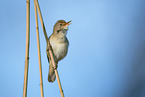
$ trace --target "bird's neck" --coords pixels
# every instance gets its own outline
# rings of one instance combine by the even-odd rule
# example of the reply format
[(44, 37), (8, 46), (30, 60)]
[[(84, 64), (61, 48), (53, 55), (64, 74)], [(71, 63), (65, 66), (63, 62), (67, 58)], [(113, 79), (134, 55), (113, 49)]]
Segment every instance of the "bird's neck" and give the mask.
[(57, 37), (60, 38), (66, 38), (67, 31), (63, 30), (58, 31), (60, 32), (54, 32)]

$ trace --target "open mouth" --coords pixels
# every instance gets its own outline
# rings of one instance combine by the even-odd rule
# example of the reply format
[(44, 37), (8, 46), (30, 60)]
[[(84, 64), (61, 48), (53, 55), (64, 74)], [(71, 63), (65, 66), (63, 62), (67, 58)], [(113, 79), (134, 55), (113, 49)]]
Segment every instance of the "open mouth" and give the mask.
[(65, 33), (65, 35), (68, 30), (68, 25), (72, 24), (71, 23), (71, 21), (68, 22), (63, 24), (63, 33)]
[(67, 26), (71, 24), (71, 21), (70, 21), (66, 23), (65, 22), (64, 26)]

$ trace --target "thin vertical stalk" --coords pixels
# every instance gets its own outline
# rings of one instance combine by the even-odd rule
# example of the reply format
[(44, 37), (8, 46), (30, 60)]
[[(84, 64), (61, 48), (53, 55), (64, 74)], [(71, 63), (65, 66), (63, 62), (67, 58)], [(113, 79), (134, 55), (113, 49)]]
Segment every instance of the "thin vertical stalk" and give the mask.
[(30, 33), (30, 1), (28, 0), (26, 2), (26, 46), (25, 59), (25, 65), (24, 78), (23, 92), (23, 97), (27, 97), (27, 85), (28, 77), (28, 73), (29, 59), (29, 47)]
[[(59, 76), (57, 69), (58, 68), (54, 69), (56, 76), (58, 84), (60, 91), (61, 97), (64, 97), (64, 95), (61, 84)], [(49, 50), (49, 54), (50, 54), (53, 66), (54, 67), (56, 67), (56, 64), (54, 60), (53, 54), (50, 48)]]
[[(61, 97), (64, 97), (64, 95), (61, 84), (58, 72), (56, 66), (56, 64), (54, 60), (53, 54), (49, 43), (48, 46), (47, 50), (48, 49), (47, 51), (47, 56), (49, 54), (50, 55), (53, 66), (55, 69), (54, 69), (56, 76), (58, 84), (60, 91)], [(48, 53), (48, 51), (49, 51), (49, 52)]]
[[(40, 53), (40, 41), (39, 40), (41, 40), (39, 39), (38, 17), (37, 17), (37, 8), (36, 8), (36, 4), (34, 3), (34, 9), (35, 9), (35, 21), (36, 21), (36, 36), (37, 36), (38, 59), (39, 59), (39, 72), (40, 72), (40, 91), (41, 91), (41, 97), (44, 97), (44, 93), (43, 93), (43, 77), (42, 78), (41, 53)], [(35, 1), (34, 1), (35, 2)]]
[[(39, 15), (41, 23), (45, 37), (47, 44), (48, 47), (50, 47), (50, 44), (47, 36), (45, 27), (42, 16), (38, 2), (38, 0), (34, 0), (37, 8), (38, 10)], [(60, 81), (59, 76), (56, 68), (55, 71), (55, 72), (57, 80), (59, 86), (61, 97), (64, 97), (64, 95)], [(51, 49), (49, 49), (49, 53), (54, 67), (56, 67), (56, 64), (54, 60), (53, 54)]]
[(34, 0), (34, 2), (38, 11), (38, 12), (40, 19), (43, 31), (47, 44), (49, 40), (48, 39), (47, 33), (44, 25), (43, 19), (41, 13), (40, 6), (39, 8), (38, 0)]

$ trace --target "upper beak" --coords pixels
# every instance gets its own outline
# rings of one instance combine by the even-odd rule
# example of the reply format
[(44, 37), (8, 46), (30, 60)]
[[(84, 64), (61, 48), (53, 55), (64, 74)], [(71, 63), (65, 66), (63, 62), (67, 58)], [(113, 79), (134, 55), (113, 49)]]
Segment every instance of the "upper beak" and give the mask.
[(70, 21), (66, 23), (65, 22), (64, 26), (72, 24), (73, 23), (69, 23), (72, 21)]

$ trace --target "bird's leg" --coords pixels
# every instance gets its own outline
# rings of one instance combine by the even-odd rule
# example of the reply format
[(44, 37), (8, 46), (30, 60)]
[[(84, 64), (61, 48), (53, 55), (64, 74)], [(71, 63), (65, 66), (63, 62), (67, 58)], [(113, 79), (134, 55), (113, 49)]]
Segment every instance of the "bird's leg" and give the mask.
[(57, 65), (53, 66), (54, 70), (57, 69), (58, 65), (56, 64)]
[(49, 45), (47, 45), (47, 51), (51, 50), (52, 52), (52, 47), (49, 43)]

